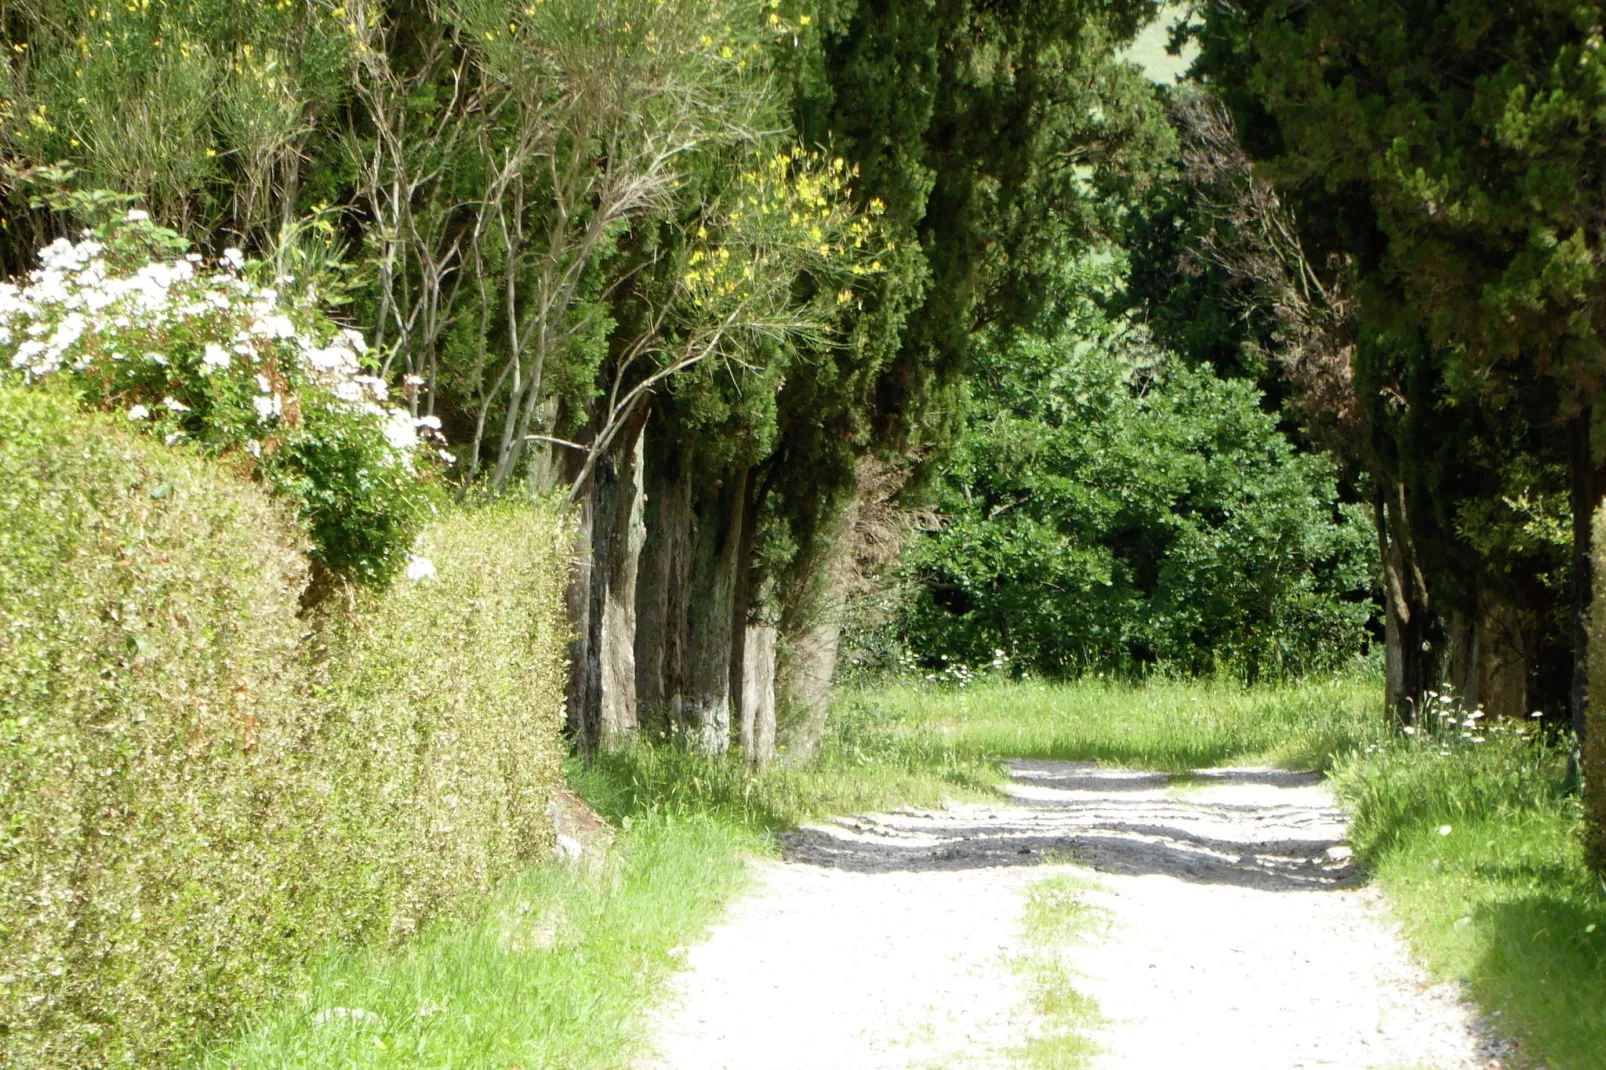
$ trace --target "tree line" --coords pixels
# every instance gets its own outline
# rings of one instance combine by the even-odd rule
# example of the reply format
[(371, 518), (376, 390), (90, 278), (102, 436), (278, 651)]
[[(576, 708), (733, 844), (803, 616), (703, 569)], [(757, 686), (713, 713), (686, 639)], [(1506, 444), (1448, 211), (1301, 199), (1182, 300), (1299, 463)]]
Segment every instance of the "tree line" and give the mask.
[[(250, 5), (224, 0), (3, 3), (0, 265), (18, 275), (51, 239), (91, 223), (102, 190), (128, 196), (208, 254), (237, 245), (270, 265), (278, 284), (364, 330), (379, 375), (445, 435), (440, 484), (459, 496), (520, 491), (564, 497), (578, 518), (569, 719), (582, 751), (647, 731), (762, 762), (816, 753), (848, 600), (919, 503), (936, 511), (905, 563), (922, 591), (896, 627), (936, 653), (977, 660), (993, 645), (1060, 672), (1161, 660), (1196, 671), (1284, 672), (1337, 661), (1364, 646), (1368, 600), (1378, 599), (1388, 707), (1402, 723), (1443, 684), (1494, 713), (1562, 717), (1582, 736), (1591, 516), (1606, 489), (1599, 449), (1599, 12), (1595, 6), (1239, 2), (1209, 5), (1174, 29), (1199, 54), (1184, 84), (1156, 88), (1120, 52), (1159, 7), (1143, 2), (941, 0), (360, 0)], [(1208, 459), (1197, 473), (1163, 463), (1181, 452)]]

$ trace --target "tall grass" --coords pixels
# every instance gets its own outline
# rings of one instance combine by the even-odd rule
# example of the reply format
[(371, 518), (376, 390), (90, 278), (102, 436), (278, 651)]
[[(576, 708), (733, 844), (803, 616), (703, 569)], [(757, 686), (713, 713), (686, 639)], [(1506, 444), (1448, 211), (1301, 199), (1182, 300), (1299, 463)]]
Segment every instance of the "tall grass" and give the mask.
[(1232, 682), (1154, 680), (1138, 685), (1095, 678), (1060, 683), (984, 678), (965, 688), (902, 682), (844, 692), (838, 700), (835, 742), (839, 761), (878, 762), (890, 758), (916, 769), (933, 756), (954, 764), (993, 762), (1005, 757), (1100, 761), (1176, 772), (1234, 761), (1259, 760), (1290, 767), (1327, 768), (1335, 755), (1378, 741), (1382, 735), (1376, 681), (1364, 675), (1252, 687)]

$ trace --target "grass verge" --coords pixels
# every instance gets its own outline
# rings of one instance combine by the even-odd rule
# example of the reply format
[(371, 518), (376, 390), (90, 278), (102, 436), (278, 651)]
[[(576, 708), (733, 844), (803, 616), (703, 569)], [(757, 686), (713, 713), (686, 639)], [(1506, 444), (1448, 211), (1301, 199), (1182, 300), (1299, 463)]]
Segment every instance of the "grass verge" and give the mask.
[(1556, 1070), (1599, 1070), (1606, 1065), (1606, 890), (1585, 866), (1580, 835), (1582, 812), (1577, 800), (1560, 794), (1564, 759), (1533, 741), (1490, 733), (1479, 745), (1400, 744), (1352, 754), (1334, 770), (1334, 784), (1353, 818), (1352, 834), (1356, 851), (1388, 898), (1415, 952), (1438, 978), (1463, 981), (1480, 1006), (1494, 1015), (1494, 1030), (1517, 1043), (1525, 1064)]
[(533, 869), (505, 886), (490, 909), (476, 922), (446, 923), (424, 933), (403, 952), (376, 953), (325, 962), (299, 997), (267, 1013), (245, 1035), (198, 1058), (197, 1065), (212, 1068), (462, 1068), (586, 1070), (626, 1065), (640, 1049), (642, 1015), (676, 965), (675, 949), (696, 938), (745, 880), (742, 855), (768, 850), (767, 842), (733, 823), (711, 815), (679, 816), (659, 814), (642, 815), (620, 834), (608, 864), (599, 872), (580, 867)]

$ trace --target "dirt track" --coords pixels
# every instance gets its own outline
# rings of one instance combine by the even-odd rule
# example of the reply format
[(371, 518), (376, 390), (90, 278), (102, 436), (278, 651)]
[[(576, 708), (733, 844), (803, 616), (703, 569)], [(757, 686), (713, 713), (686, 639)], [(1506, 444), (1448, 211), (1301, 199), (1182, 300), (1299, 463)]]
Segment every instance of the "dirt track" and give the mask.
[(1101, 1013), (1094, 1070), (1217, 1067), (1251, 1070), (1484, 1067), (1499, 1047), (1475, 1031), (1472, 1011), (1447, 987), (1430, 985), (1408, 956), (1374, 893), (1360, 886), (1349, 860), (1341, 815), (1316, 775), (1259, 769), (1210, 770), (1182, 780), (1079, 763), (1015, 762), (1012, 802), (848, 818), (788, 835), (782, 863), (762, 863), (756, 888), (701, 945), (687, 950), (687, 968), (653, 1021), (660, 1054), (642, 1065), (657, 1070), (787, 1070), (1021, 1066), (1020, 1046), (1036, 1027), (1008, 958), (1018, 947), (1025, 888), (1053, 872), (1091, 872), (1097, 888), (1085, 894), (1102, 922), (1063, 951), (1080, 991), (1095, 998)]

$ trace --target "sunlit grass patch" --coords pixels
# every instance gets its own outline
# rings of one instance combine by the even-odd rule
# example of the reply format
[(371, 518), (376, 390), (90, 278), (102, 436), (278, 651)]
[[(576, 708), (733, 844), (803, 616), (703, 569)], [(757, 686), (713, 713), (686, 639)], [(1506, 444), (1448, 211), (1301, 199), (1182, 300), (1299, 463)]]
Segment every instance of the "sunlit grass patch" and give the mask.
[(598, 874), (581, 867), (535, 869), (508, 884), (480, 920), (444, 924), (421, 935), (406, 951), (328, 960), (299, 997), (263, 1015), (242, 1037), (196, 1060), (207, 1068), (312, 1068), (515, 1067), (578, 1070), (626, 1065), (644, 1044), (640, 1022), (666, 976), (679, 966), (673, 950), (695, 939), (746, 879), (743, 855), (770, 850), (767, 843), (734, 823), (707, 815), (676, 816), (641, 816), (617, 839), (613, 861)]
[(1436, 742), (1397, 744), (1354, 755), (1335, 769), (1335, 785), (1352, 815), (1357, 852), (1387, 895), (1414, 950), (1438, 977), (1464, 981), (1499, 1033), (1518, 1042), (1524, 1055), (1554, 1070), (1599, 1070), (1606, 1062), (1606, 889), (1586, 869), (1580, 842), (1581, 806), (1562, 792), (1564, 757), (1532, 740), (1491, 734), (1483, 744), (1440, 748)]
[(1334, 755), (1382, 738), (1377, 680), (1360, 675), (1253, 687), (1230, 682), (1154, 680), (1136, 684), (1094, 678), (1060, 683), (984, 678), (964, 688), (900, 681), (846, 691), (838, 698), (839, 746), (844, 756), (863, 755), (872, 760), (888, 754), (928, 760), (937, 755), (952, 768), (1006, 758), (1085, 760), (1179, 772), (1237, 761), (1261, 761), (1292, 768), (1327, 768)]

